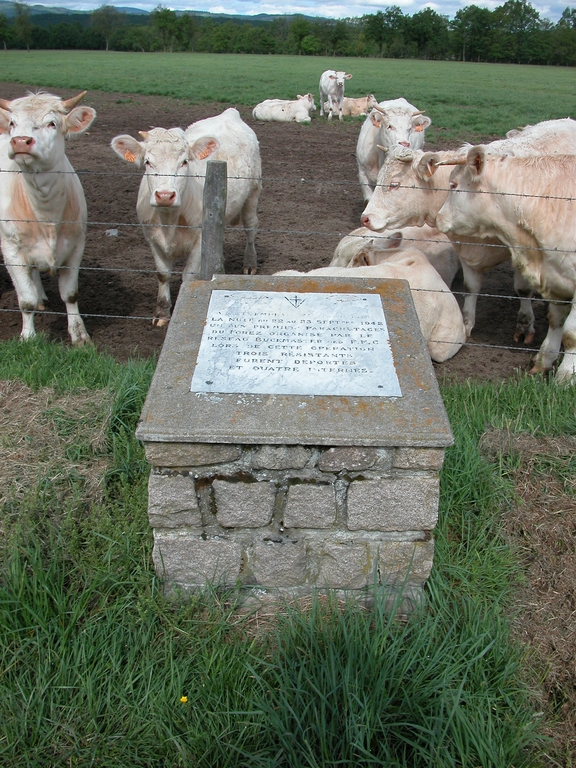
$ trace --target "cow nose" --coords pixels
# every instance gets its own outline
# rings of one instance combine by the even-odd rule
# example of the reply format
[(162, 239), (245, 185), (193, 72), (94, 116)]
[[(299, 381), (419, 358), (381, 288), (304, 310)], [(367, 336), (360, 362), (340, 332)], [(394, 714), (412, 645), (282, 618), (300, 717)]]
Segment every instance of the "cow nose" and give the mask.
[(11, 138), (10, 142), (12, 149), (14, 153), (29, 153), (31, 149), (34, 144), (34, 140), (32, 137), (24, 136), (16, 136)]
[(361, 218), (361, 222), (364, 227), (369, 228), (370, 228), (370, 219), (369, 215), (362, 214)]
[(409, 142), (405, 141), (401, 141), (400, 143), (399, 141), (399, 145), (410, 148), (410, 146)]
[(155, 197), (156, 201), (159, 206), (171, 206), (174, 204), (176, 197), (176, 192), (167, 190), (157, 190), (155, 193)]

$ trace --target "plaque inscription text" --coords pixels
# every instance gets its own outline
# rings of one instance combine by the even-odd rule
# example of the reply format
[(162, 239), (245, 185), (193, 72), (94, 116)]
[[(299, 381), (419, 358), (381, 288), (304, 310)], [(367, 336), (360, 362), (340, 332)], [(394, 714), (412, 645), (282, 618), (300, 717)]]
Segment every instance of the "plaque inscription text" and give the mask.
[(191, 386), (192, 392), (267, 394), (399, 397), (401, 393), (390, 346), (388, 332), (380, 297), (373, 294), (319, 293), (303, 293), (213, 290)]

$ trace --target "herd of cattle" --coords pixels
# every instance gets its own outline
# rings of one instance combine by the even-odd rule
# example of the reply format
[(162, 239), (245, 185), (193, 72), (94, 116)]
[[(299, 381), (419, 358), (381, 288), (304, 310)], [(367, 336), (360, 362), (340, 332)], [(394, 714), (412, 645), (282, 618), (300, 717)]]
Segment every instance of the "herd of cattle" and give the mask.
[[(563, 344), (565, 353), (556, 375), (558, 381), (576, 381), (576, 121), (569, 118), (551, 120), (509, 132), (505, 140), (443, 152), (423, 152), (424, 137), (431, 119), (403, 98), (377, 102), (373, 96), (344, 100), (344, 84), (352, 75), (328, 70), (320, 79), (320, 114), (367, 114), (358, 137), (356, 154), (360, 184), (366, 204), (359, 228), (339, 242), (330, 266), (314, 274), (408, 280), (430, 357), (439, 363), (455, 355), (472, 332), (483, 272), (511, 258), (515, 274), (515, 288), (522, 298), (515, 340), (534, 341), (534, 318), (530, 297), (538, 294), (549, 301), (549, 331), (534, 361), (534, 371), (551, 370)], [(75, 345), (90, 341), (78, 309), (78, 274), (83, 253), (88, 213), (81, 184), (65, 154), (65, 138), (87, 131), (97, 115), (93, 109), (81, 104), (85, 92), (68, 100), (43, 92), (0, 103), (0, 239), (4, 260), (16, 290), (22, 317), (22, 338), (34, 336), (34, 313), (43, 309), (46, 298), (39, 273), (58, 273), (59, 289), (67, 311), (69, 335)], [(115, 137), (110, 146), (125, 161), (144, 169), (136, 210), (154, 258), (158, 280), (158, 294), (153, 323), (164, 326), (171, 318), (170, 278), (176, 258), (184, 258), (183, 280), (200, 273), (203, 190), (208, 159), (227, 162), (228, 190), (225, 216), (226, 224), (242, 223), (246, 236), (244, 273), (256, 273), (255, 237), (258, 226), (257, 206), (263, 183), (257, 135), (232, 107), (217, 116), (195, 122), (185, 130), (157, 128), (140, 134), (140, 140), (126, 134)], [(270, 99), (254, 107), (255, 119), (309, 121), (315, 103), (311, 93), (292, 102)], [(461, 267), (467, 292), (462, 312), (449, 286)]]

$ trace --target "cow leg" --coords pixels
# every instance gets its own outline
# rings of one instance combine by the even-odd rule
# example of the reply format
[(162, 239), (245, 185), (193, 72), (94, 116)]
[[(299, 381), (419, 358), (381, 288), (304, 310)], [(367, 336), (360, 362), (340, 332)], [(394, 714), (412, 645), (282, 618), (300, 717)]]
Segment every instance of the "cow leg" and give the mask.
[(533, 290), (530, 285), (520, 273), (517, 269), (514, 272), (514, 285), (515, 291), (521, 299), (517, 322), (516, 330), (514, 336), (514, 341), (518, 342), (523, 338), (525, 344), (532, 344), (535, 335), (534, 314), (531, 300), (530, 299), (534, 294)]
[[(538, 373), (550, 370), (558, 356), (563, 338), (563, 333), (570, 309), (570, 304), (549, 303), (548, 317), (549, 325), (548, 332), (533, 363), (530, 373)], [(568, 361), (561, 376), (566, 375), (567, 371), (571, 365), (573, 370), (574, 362)]]
[(467, 340), (469, 338), (474, 327), (478, 294), (480, 293), (482, 280), (482, 272), (470, 266), (466, 262), (462, 261), (463, 277), (465, 287), (468, 293), (465, 297), (462, 311)]
[(44, 302), (47, 301), (47, 296), (44, 290), (41, 279), (41, 275), (37, 269), (33, 269), (31, 273), (32, 278), (36, 287), (38, 298), (37, 310), (42, 312), (45, 308)]
[(338, 103), (339, 120), (342, 121), (343, 121), (343, 102), (341, 98)]
[(242, 209), (242, 220), (246, 238), (246, 245), (244, 254), (243, 267), (244, 274), (256, 274), (257, 270), (257, 255), (255, 247), (255, 238), (258, 225), (257, 207), (260, 193), (260, 188), (255, 188), (249, 195), (246, 200)]
[(84, 246), (83, 237), (65, 267), (59, 270), (58, 279), (60, 295), (66, 306), (68, 325), (68, 331), (73, 345), (83, 345), (91, 341), (79, 312), (78, 303), (78, 279), (79, 269), (83, 254)]
[[(34, 313), (38, 306), (39, 301), (37, 289), (35, 282), (32, 276), (32, 269), (20, 263), (23, 257), (17, 252), (10, 254), (9, 249), (3, 244), (6, 266), (17, 294), (19, 307), (22, 314), (22, 325), (21, 338), (24, 340), (34, 337), (36, 333), (34, 325)], [(15, 264), (11, 264), (10, 261), (15, 261)]]
[(166, 255), (153, 241), (149, 241), (155, 263), (158, 283), (158, 290), (156, 306), (152, 320), (152, 324), (161, 327), (167, 324), (171, 316), (171, 309), (170, 280), (173, 269), (173, 260)]
[(326, 96), (320, 88), (320, 111), (319, 115), (323, 117), (325, 113), (324, 108), (324, 104)]
[(329, 94), (328, 97), (329, 111), (328, 115), (328, 119), (331, 120), (333, 115), (333, 99), (331, 94)]
[[(562, 341), (564, 346), (564, 357), (557, 370), (556, 375), (557, 382), (574, 383), (576, 372), (576, 303), (573, 302), (563, 327)], [(566, 307), (570, 305), (562, 305)]]

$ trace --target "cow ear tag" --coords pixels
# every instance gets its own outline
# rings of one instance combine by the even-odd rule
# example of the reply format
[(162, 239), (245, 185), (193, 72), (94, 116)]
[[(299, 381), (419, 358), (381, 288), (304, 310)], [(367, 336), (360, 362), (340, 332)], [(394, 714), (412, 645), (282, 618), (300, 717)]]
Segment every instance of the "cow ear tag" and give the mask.
[(200, 153), (198, 157), (199, 160), (201, 160), (205, 159), (211, 155), (212, 153), (210, 149), (206, 149)]
[(127, 162), (134, 163), (136, 159), (135, 155), (130, 151), (126, 150), (124, 157)]
[(421, 132), (423, 131), (423, 127), (422, 125), (418, 125), (415, 127), (415, 131), (417, 132)]

